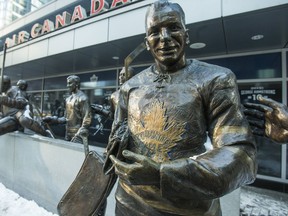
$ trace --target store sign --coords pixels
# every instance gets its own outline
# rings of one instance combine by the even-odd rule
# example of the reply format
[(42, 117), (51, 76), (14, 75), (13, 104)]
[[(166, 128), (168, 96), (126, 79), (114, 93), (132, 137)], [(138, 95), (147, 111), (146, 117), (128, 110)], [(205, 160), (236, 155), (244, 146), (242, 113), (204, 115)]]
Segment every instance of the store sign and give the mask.
[(271, 96), (276, 94), (276, 90), (274, 89), (266, 89), (262, 86), (258, 86), (256, 87), (254, 86), (249, 89), (241, 90), (240, 91), (241, 98), (246, 99), (248, 99), (250, 101), (256, 101), (258, 100), (260, 96), (267, 97), (271, 97)]
[[(81, 5), (77, 5), (74, 9), (72, 14), (65, 11), (61, 14), (57, 14), (55, 17), (55, 22), (50, 21), (52, 20), (47, 19), (42, 23), (35, 23), (32, 27), (30, 32), (25, 31), (21, 31), (17, 34), (15, 34), (10, 38), (6, 38), (5, 43), (7, 44), (7, 48), (20, 44), (27, 41), (38, 37), (44, 34), (49, 33), (62, 27), (70, 25), (78, 21), (83, 20), (87, 18), (87, 13), (85, 9)], [(89, 17), (97, 15), (102, 12), (110, 10), (115, 8), (121, 5), (130, 3), (133, 0), (113, 0), (110, 6), (105, 0), (91, 0), (90, 9), (90, 13)]]

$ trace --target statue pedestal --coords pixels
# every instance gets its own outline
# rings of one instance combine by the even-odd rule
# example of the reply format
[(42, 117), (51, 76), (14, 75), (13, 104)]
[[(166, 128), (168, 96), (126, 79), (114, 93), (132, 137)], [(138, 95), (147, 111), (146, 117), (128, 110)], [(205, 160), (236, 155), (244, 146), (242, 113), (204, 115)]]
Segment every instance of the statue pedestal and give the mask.
[(222, 210), (222, 216), (239, 216), (240, 212), (240, 188), (237, 189), (229, 194), (226, 195), (220, 198), (220, 202)]
[[(81, 144), (73, 143), (62, 140), (49, 138), (37, 135), (29, 135), (19, 132), (15, 132), (0, 136), (0, 182), (4, 184), (7, 188), (13, 190), (21, 196), (29, 200), (33, 200), (38, 204), (53, 213), (57, 213), (57, 204), (77, 175), (85, 157), (84, 150), (84, 146)], [(98, 153), (103, 152), (104, 149), (91, 146), (89, 150), (96, 150)]]

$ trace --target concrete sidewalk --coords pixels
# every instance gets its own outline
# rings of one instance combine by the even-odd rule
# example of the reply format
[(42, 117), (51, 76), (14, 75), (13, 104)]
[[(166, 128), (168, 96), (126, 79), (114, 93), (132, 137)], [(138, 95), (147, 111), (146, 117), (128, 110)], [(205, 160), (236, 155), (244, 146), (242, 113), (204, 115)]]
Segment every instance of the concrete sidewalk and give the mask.
[(288, 194), (278, 192), (265, 189), (258, 188), (249, 186), (241, 187), (240, 198), (240, 216), (288, 216)]

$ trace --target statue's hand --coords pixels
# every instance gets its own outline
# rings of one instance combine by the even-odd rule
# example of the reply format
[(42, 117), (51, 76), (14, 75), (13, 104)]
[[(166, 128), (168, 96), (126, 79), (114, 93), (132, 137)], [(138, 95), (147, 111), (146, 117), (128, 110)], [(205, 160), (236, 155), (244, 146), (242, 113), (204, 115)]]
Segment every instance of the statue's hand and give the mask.
[(147, 185), (160, 187), (160, 165), (149, 158), (145, 156), (138, 154), (132, 152), (127, 150), (124, 150), (122, 154), (129, 162), (123, 162), (119, 160), (114, 156), (110, 154), (110, 158), (113, 163), (115, 167), (115, 172), (121, 180), (122, 180), (129, 184), (134, 185)]
[(277, 142), (283, 143), (288, 142), (288, 107), (281, 103), (279, 103), (271, 99), (260, 97), (259, 100), (260, 103), (265, 105), (269, 108), (264, 110), (265, 114), (265, 135), (273, 140)]
[(91, 107), (91, 111), (97, 114), (107, 116), (105, 117), (109, 116), (110, 113), (109, 110), (103, 109), (105, 108), (101, 105), (97, 104), (91, 104), (90, 107)]
[(288, 142), (288, 107), (283, 104), (277, 102), (271, 99), (260, 97), (259, 100), (260, 104), (247, 103), (243, 105), (247, 108), (244, 112), (246, 115), (251, 117), (254, 119), (248, 119), (251, 126), (254, 134), (259, 135), (266, 136), (274, 141), (281, 143), (285, 143)]
[(56, 124), (58, 120), (57, 116), (47, 116), (43, 118), (42, 117), (42, 121), (48, 124)]
[(96, 113), (101, 112), (103, 110), (103, 106), (98, 104), (91, 104), (90, 106), (92, 111)]

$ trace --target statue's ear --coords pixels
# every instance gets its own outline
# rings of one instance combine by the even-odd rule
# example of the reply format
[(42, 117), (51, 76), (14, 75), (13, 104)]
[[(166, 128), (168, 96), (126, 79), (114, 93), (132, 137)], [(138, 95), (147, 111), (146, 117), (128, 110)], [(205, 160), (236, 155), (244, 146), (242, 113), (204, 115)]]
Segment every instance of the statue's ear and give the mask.
[(187, 28), (185, 32), (186, 38), (186, 45), (190, 44), (189, 35), (188, 30)]
[(147, 41), (147, 37), (145, 37), (144, 39), (144, 43), (145, 41), (147, 51), (151, 50), (150, 49), (150, 47)]

